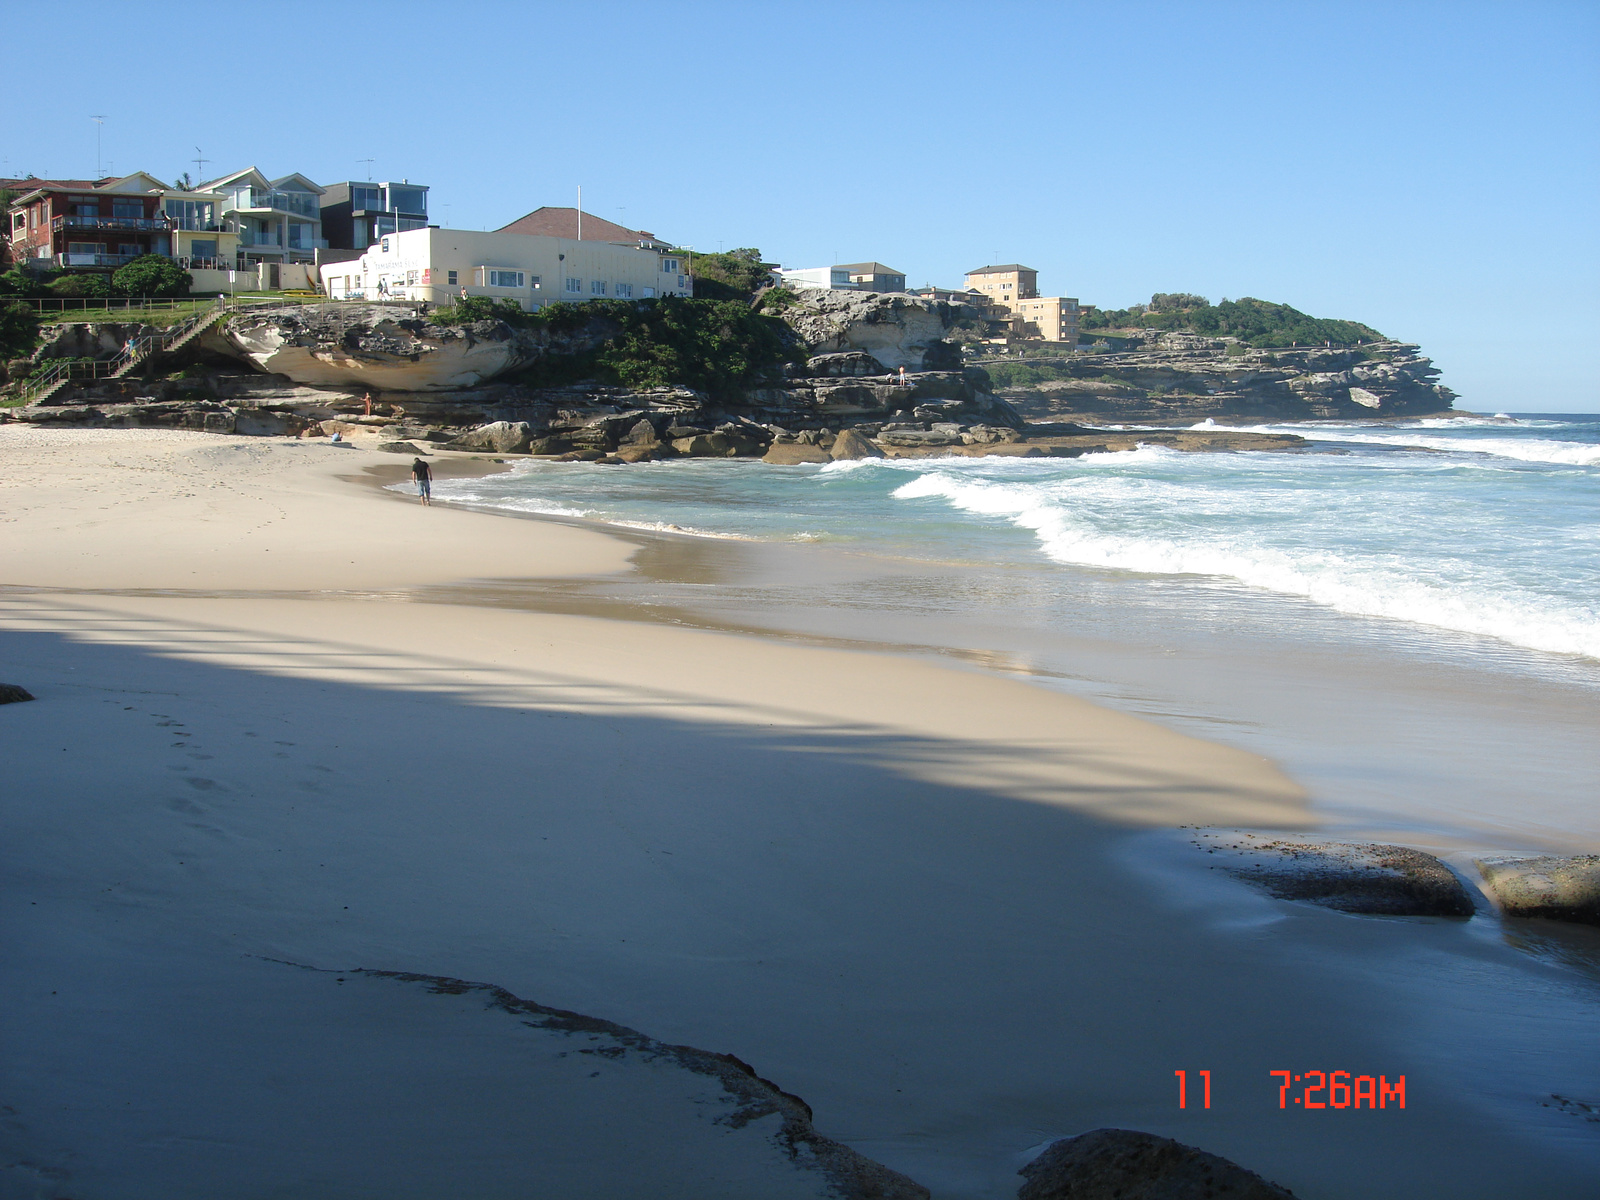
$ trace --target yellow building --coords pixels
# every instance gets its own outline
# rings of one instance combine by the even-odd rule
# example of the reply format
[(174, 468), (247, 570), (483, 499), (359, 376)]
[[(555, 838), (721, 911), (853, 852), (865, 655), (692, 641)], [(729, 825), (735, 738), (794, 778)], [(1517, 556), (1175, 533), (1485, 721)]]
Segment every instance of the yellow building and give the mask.
[(983, 266), (965, 274), (966, 287), (989, 297), (995, 304), (1011, 313), (1021, 324), (1019, 335), (1025, 339), (1065, 343), (1072, 347), (1077, 344), (1080, 309), (1076, 298), (1039, 296), (1037, 286), (1037, 270), (1018, 264)]

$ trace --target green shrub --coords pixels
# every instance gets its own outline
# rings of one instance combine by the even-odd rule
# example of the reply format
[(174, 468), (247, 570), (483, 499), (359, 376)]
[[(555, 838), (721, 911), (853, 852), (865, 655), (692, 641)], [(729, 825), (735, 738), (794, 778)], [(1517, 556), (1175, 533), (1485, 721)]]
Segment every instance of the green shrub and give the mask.
[(763, 263), (761, 252), (754, 248), (741, 248), (727, 252), (691, 254), (687, 259), (694, 282), (694, 299), (751, 301), (757, 291), (766, 286), (776, 264)]
[(61, 276), (50, 282), (49, 289), (50, 295), (62, 297), (106, 297), (112, 292), (105, 276), (97, 274), (70, 274)]
[(112, 275), (112, 285), (120, 295), (166, 297), (188, 295), (192, 285), (192, 276), (170, 259), (160, 255), (148, 254), (135, 258)]
[(14, 300), (2, 300), (0, 304), (0, 359), (11, 359), (27, 357), (33, 353), (39, 342), (39, 321), (31, 306)]
[(1329, 342), (1340, 346), (1385, 339), (1381, 333), (1359, 322), (1314, 318), (1287, 305), (1246, 297), (1233, 301), (1225, 298), (1218, 305), (1210, 305), (1204, 297), (1183, 293), (1156, 293), (1149, 305), (1136, 305), (1120, 310), (1092, 310), (1079, 319), (1084, 330), (1137, 327), (1214, 336), (1233, 335), (1253, 347), (1284, 347), (1292, 344), (1313, 345)]
[(489, 320), (500, 320), (515, 326), (526, 326), (533, 315), (525, 310), (515, 300), (477, 296), (465, 296), (448, 306), (436, 309), (428, 314), (427, 321), (442, 326), (459, 326)]
[(535, 313), (520, 313), (513, 323), (558, 334), (592, 329), (599, 344), (585, 353), (549, 355), (521, 374), (522, 382), (535, 386), (552, 386), (584, 379), (637, 388), (681, 385), (725, 397), (778, 371), (785, 362), (803, 361), (804, 349), (781, 320), (751, 310), (744, 300), (720, 301), (668, 296), (641, 300), (596, 300), (573, 304), (557, 302)]
[(29, 297), (45, 294), (46, 288), (41, 280), (18, 267), (14, 267), (0, 276), (0, 297)]

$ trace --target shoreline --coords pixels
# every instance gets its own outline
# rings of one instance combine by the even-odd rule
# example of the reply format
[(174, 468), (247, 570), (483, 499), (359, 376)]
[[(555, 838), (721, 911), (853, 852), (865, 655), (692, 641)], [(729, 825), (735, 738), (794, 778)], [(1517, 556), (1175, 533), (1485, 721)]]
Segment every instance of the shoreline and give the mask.
[[(1260, 753), (1187, 733), (1132, 687), (1137, 716), (1000, 674), (975, 651), (974, 669), (780, 639), (758, 624), (736, 635), (657, 621), (462, 603), (491, 589), (614, 592), (640, 613), (676, 588), (715, 594), (753, 609), (804, 560), (820, 588), (882, 579), (881, 563), (550, 519), (506, 523), (483, 511), (377, 502), (384, 483), (330, 447), (209, 436), (26, 431), (30, 458), (0, 429), (18, 469), (0, 527), (7, 682), (28, 683), (40, 701), (0, 708), (15, 749), (9, 814), (20, 854), (2, 893), (24, 931), (7, 1007), (30, 1033), (20, 1119), (89, 1166), (131, 1152), (180, 1197), (203, 1138), (233, 1139), (227, 1095), (280, 1069), (251, 1055), (244, 1032), (195, 1014), (244, 1010), (265, 1044), (312, 999), (233, 968), (242, 953), (335, 970), (362, 967), (492, 983), (518, 996), (739, 1057), (814, 1107), (818, 1130), (954, 1199), (1014, 1195), (1016, 1168), (1042, 1140), (1115, 1123), (1205, 1146), (1311, 1197), (1416, 1195), (1418, 1185), (1568, 1188), (1596, 1165), (1594, 1152), (1564, 1135), (1574, 1118), (1527, 1102), (1538, 1091), (1573, 1094), (1587, 1043), (1571, 1032), (1579, 1000), (1548, 993), (1556, 968), (1494, 940), (1492, 919), (1381, 921), (1280, 903), (1213, 876), (1181, 844), (1183, 824), (1290, 830), (1323, 825), (1298, 781)], [(1270, 1066), (1316, 1063), (1410, 1072), (1419, 1100), (1405, 1125), (1311, 1128), (1241, 1100)], [(189, 1144), (155, 1151), (144, 1117), (114, 1114), (75, 1083), (91, 1065), (111, 1072), (105, 1095), (138, 1087), (137, 1043), (167, 1009), (199, 1022), (155, 1031), (173, 1082), (217, 1107), (176, 1120)], [(1204, 1060), (1235, 1097), (1196, 1125), (1169, 1097), (1172, 1065)], [(1471, 1042), (1499, 1072), (1493, 1097), (1466, 1091), (1450, 1046)], [(1477, 1011), (1484, 987), (1522, 1015), (1515, 1047)], [(97, 1011), (119, 1014), (88, 1061), (74, 1035)], [(518, 1073), (500, 1056), (478, 1086), (490, 1097), (517, 1093)], [(521, 1160), (533, 1124), (493, 1137), (492, 1150)], [(841, 608), (796, 636), (827, 635), (830, 621), (884, 623)], [(431, 1158), (455, 1154), (452, 1132), (435, 1129)], [(220, 1047), (233, 1082), (204, 1074)], [(370, 1026), (397, 1035), (398, 1009)]]

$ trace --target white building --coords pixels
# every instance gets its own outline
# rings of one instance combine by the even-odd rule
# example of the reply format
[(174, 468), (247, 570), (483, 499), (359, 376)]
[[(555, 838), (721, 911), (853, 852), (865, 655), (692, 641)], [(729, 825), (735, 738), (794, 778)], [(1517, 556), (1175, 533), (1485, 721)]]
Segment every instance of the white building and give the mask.
[(781, 269), (778, 273), (786, 286), (793, 288), (816, 288), (842, 290), (856, 290), (856, 286), (852, 279), (849, 266), (833, 266), (798, 269)]
[(319, 269), (326, 294), (333, 299), (404, 299), (446, 304), (463, 295), (511, 299), (533, 312), (556, 301), (577, 302), (600, 298), (641, 299), (668, 295), (691, 296), (693, 288), (684, 257), (667, 249), (516, 233), (454, 230), (429, 227), (386, 235), (355, 260), (325, 264)]

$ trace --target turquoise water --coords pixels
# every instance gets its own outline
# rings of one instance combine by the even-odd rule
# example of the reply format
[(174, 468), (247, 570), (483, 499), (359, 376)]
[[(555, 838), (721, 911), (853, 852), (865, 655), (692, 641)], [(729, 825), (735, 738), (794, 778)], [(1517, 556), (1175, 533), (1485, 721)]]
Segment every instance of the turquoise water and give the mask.
[(1186, 603), (1183, 585), (1292, 598), (1351, 616), (1496, 641), (1548, 654), (1600, 660), (1600, 416), (1522, 414), (1511, 418), (1225, 426), (1302, 435), (1313, 442), (1312, 452), (1195, 454), (1155, 447), (1072, 459), (950, 458), (775, 467), (753, 462), (698, 460), (619, 467), (529, 461), (504, 475), (436, 483), (435, 495), (460, 503), (720, 537), (824, 544), (937, 562), (1044, 567), (1066, 592), (1081, 571), (1111, 572), (1174, 604)]

